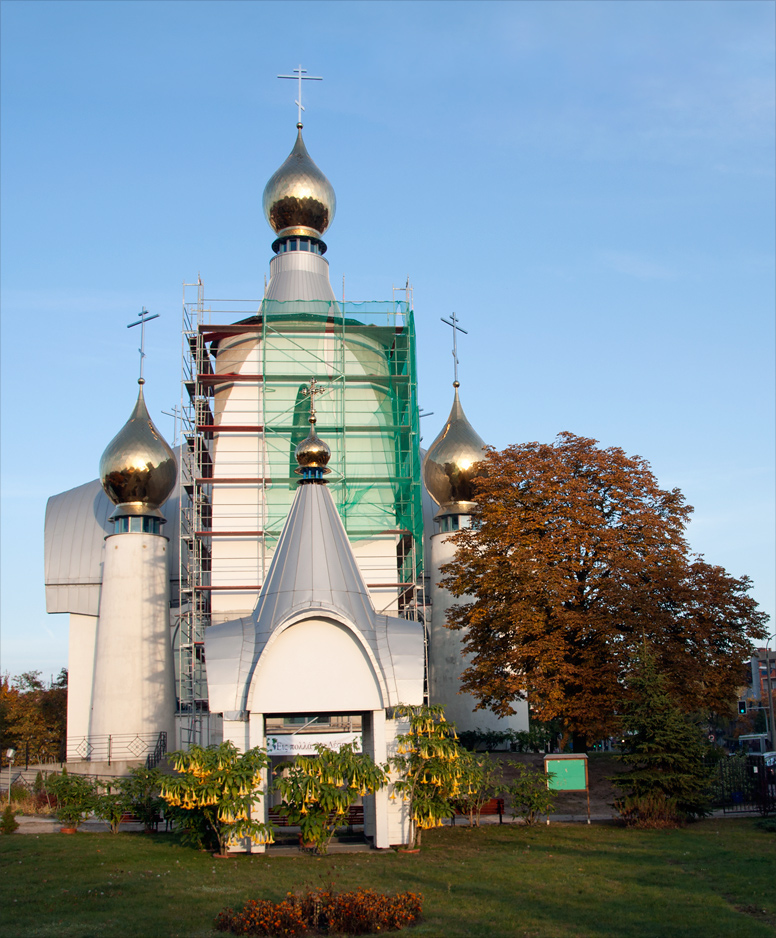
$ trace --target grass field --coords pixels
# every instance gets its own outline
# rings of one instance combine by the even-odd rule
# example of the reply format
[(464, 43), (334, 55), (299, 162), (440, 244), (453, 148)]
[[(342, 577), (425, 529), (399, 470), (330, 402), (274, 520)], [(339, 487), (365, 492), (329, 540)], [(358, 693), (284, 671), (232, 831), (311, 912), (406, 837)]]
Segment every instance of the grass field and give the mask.
[(106, 834), (0, 836), (0, 879), (3, 935), (16, 936), (72, 936), (76, 938), (211, 936), (214, 916), (225, 906), (237, 906), (249, 898), (282, 899), (287, 892), (333, 883), (337, 889), (371, 887), (389, 892), (411, 890), (424, 895), (424, 921), (410, 932), (414, 936), (611, 936), (647, 938), (753, 938), (776, 935), (776, 837), (748, 819), (705, 821), (682, 830), (637, 832), (606, 825), (555, 825), (533, 829), (495, 825), (480, 829), (448, 828), (426, 833), (421, 854), (371, 853), (219, 860), (179, 845), (172, 835)]

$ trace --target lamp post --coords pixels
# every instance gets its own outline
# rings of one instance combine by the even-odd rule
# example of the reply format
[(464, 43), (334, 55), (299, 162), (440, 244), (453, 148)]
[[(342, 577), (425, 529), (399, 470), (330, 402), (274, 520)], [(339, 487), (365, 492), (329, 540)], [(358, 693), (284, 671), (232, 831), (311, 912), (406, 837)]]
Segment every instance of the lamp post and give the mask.
[(770, 732), (770, 747), (771, 751), (776, 751), (776, 726), (774, 726), (774, 710), (773, 691), (771, 673), (771, 661), (769, 644), (771, 639), (776, 637), (776, 633), (767, 637), (765, 649), (766, 653), (766, 673), (768, 693), (769, 728)]
[(8, 793), (8, 803), (10, 806), (11, 800), (12, 769), (14, 754), (15, 756), (15, 749), (11, 748), (6, 750), (6, 755), (9, 760), (9, 770)]

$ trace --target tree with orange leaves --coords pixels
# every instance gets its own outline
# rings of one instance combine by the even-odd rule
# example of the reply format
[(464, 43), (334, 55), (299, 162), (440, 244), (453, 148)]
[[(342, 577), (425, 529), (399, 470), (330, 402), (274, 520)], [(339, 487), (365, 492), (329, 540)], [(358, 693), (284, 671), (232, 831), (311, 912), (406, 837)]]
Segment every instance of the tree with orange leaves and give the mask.
[(562, 432), (553, 444), (528, 443), (486, 452), (475, 486), (476, 505), (471, 526), (452, 537), (458, 549), (454, 561), (443, 568), (445, 588), (465, 601), (448, 612), (448, 627), (463, 630), (463, 647), (469, 658), (461, 686), (502, 716), (515, 712), (511, 703), (527, 696), (534, 716), (542, 720), (561, 719), (568, 732), (588, 743), (616, 733), (622, 703), (628, 693), (626, 678), (640, 650), (651, 651), (673, 697), (685, 711), (728, 713), (741, 680), (742, 662), (751, 654), (752, 640), (764, 636), (767, 617), (748, 594), (752, 584), (748, 577), (737, 578), (691, 554), (684, 532), (692, 512), (679, 489), (662, 490), (645, 459), (627, 456), (621, 448), (599, 448), (593, 440)]

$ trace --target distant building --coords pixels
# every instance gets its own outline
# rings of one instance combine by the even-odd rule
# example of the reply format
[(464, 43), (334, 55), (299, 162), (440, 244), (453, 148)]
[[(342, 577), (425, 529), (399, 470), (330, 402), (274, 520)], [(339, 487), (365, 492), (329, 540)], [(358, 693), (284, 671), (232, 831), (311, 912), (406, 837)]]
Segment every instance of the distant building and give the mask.
[(759, 703), (767, 704), (769, 697), (769, 669), (771, 686), (776, 689), (776, 650), (762, 647), (757, 648), (749, 663), (751, 675), (751, 697)]

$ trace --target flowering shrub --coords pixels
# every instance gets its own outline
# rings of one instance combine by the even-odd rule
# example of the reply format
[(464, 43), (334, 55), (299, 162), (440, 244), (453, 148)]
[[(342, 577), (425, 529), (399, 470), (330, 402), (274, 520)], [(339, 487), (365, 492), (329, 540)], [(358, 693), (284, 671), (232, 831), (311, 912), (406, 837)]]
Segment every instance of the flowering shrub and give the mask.
[(265, 749), (253, 748), (242, 754), (232, 742), (224, 742), (219, 745), (206, 748), (196, 745), (186, 752), (176, 751), (169, 754), (177, 774), (163, 778), (161, 785), (161, 796), (171, 807), (198, 815), (217, 840), (219, 853), (225, 854), (228, 848), (243, 838), (249, 838), (254, 843), (273, 843), (271, 830), (265, 823), (252, 818), (253, 807), (261, 798), (262, 773), (267, 769), (269, 762)]
[(394, 896), (387, 896), (368, 889), (362, 889), (355, 892), (335, 895), (331, 904), (327, 907), (328, 927), (331, 932), (353, 935), (369, 934), (385, 930), (399, 930), (414, 924), (419, 920), (421, 914), (422, 898), (414, 893), (405, 893)]
[(309, 891), (301, 896), (290, 895), (279, 904), (266, 900), (249, 900), (239, 912), (226, 908), (217, 917), (214, 924), (215, 929), (241, 935), (293, 936), (308, 933), (324, 934), (331, 933), (358, 935), (402, 929), (417, 923), (421, 919), (422, 897), (410, 892), (390, 897), (367, 888), (351, 892), (337, 893), (319, 889)]
[(337, 828), (344, 823), (349, 810), (359, 797), (373, 793), (388, 781), (385, 767), (375, 764), (368, 754), (357, 752), (353, 743), (344, 745), (337, 750), (318, 744), (315, 758), (297, 757), (291, 765), (282, 767), (283, 774), (276, 779), (275, 788), (284, 798), (280, 810), (287, 818), (289, 824), (300, 827), (303, 842), (315, 844), (317, 853), (325, 854)]
[(454, 726), (445, 720), (444, 709), (440, 706), (417, 706), (401, 705), (394, 710), (395, 717), (409, 721), (409, 732), (397, 736), (397, 753), (390, 762), (400, 777), (394, 783), (391, 798), (397, 793), (409, 803), (410, 828), (409, 847), (420, 847), (422, 830), (441, 826), (443, 819), (455, 815), (451, 800), (462, 794), (464, 750), (458, 744)]
[(238, 935), (254, 935), (285, 936), (300, 935), (309, 930), (300, 905), (295, 898), (291, 898), (275, 904), (269, 900), (249, 900), (238, 913), (228, 908), (219, 913), (213, 926), (218, 930), (231, 932)]

